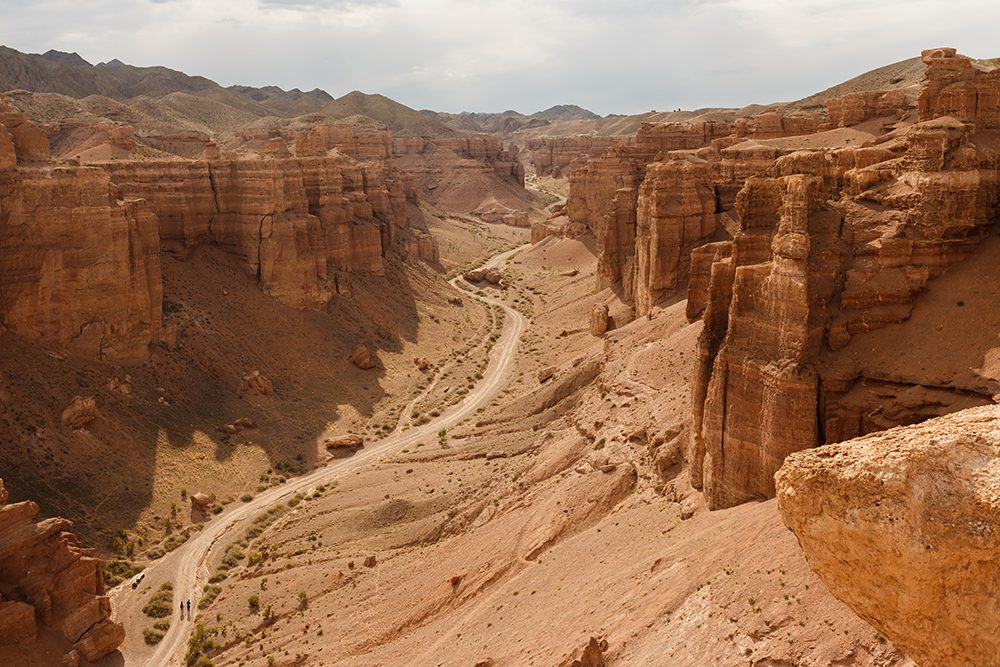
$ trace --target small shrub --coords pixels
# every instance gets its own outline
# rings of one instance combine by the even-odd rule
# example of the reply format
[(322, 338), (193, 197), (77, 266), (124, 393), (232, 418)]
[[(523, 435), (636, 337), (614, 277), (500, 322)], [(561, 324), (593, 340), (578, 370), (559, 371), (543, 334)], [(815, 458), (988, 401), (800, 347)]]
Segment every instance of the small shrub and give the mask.
[(248, 604), (250, 608), (255, 610), (259, 609), (259, 597), (256, 595), (251, 595), (248, 600)]
[(153, 618), (164, 618), (171, 615), (173, 608), (173, 599), (172, 584), (166, 581), (157, 592), (153, 594), (147, 603), (143, 608), (143, 613)]
[(156, 645), (162, 640), (166, 633), (147, 628), (146, 627), (143, 631), (143, 637), (146, 644), (151, 645)]
[(204, 594), (198, 604), (198, 609), (204, 610), (212, 604), (222, 591), (222, 587), (214, 584), (210, 584), (203, 587)]

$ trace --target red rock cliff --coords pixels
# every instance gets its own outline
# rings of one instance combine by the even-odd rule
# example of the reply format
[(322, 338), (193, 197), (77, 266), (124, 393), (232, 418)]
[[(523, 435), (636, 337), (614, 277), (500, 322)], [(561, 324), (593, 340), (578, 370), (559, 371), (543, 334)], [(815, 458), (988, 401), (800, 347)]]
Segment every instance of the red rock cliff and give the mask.
[(83, 549), (70, 530), (73, 526), (67, 519), (53, 518), (37, 523), (33, 519), (39, 508), (31, 500), (6, 506), (6, 493), (0, 480), (0, 600), (0, 644), (31, 644), (36, 640), (38, 626), (61, 633), (74, 646), (74, 650), (87, 661), (94, 661), (115, 650), (124, 641), (125, 633), (121, 625), (110, 620), (111, 609), (99, 560), (92, 549)]
[[(914, 296), (931, 279), (974, 249), (994, 216), (997, 194), (997, 155), (972, 143), (973, 126), (949, 117), (918, 124), (872, 148), (798, 152), (781, 158), (763, 176), (749, 179), (737, 199), (741, 227), (732, 242), (731, 256), (715, 254), (708, 281), (700, 280), (690, 301), (707, 304), (694, 391), (693, 483), (703, 488), (710, 507), (717, 508), (774, 495), (773, 476), (788, 453), (858, 435), (875, 426), (864, 424), (865, 407), (843, 399), (860, 376), (858, 370), (845, 374), (836, 354), (856, 334), (908, 318)], [(918, 399), (896, 417), (904, 421), (917, 412)], [(949, 411), (948, 398), (930, 397), (942, 412)]]
[[(280, 159), (143, 162), (112, 161), (89, 167), (18, 166), (16, 143), (9, 132), (0, 136), (0, 324), (23, 337), (51, 346), (65, 346), (89, 357), (116, 360), (144, 357), (148, 346), (160, 339), (162, 288), (158, 253), (162, 249), (182, 258), (198, 243), (216, 243), (239, 258), (248, 275), (257, 279), (262, 289), (284, 303), (303, 310), (322, 307), (335, 291), (335, 272), (381, 273), (398, 229), (408, 226), (407, 202), (417, 201), (412, 179), (387, 158), (392, 137), (354, 138), (350, 128), (322, 127), (317, 140), (307, 132), (298, 148), (322, 144), (327, 149), (322, 156)], [(356, 160), (344, 152), (375, 156), (368, 160)]]

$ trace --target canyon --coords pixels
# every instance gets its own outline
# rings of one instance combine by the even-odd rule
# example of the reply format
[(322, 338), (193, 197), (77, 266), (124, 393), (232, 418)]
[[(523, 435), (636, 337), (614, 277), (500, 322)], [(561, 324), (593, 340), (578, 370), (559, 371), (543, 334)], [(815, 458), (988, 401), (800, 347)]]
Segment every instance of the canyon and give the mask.
[[(995, 69), (945, 48), (923, 51), (919, 78), (908, 60), (867, 89), (766, 107), (598, 119), (570, 106), (532, 117), (419, 113), (380, 96), (227, 89), (182, 78), (171, 102), (190, 111), (169, 115), (98, 67), (78, 64), (77, 87), (9, 91), (0, 101), (0, 383), (4, 482), (17, 501), (0, 509), (5, 548), (51, 564), (39, 585), (15, 559), (0, 574), (0, 655), (26, 664), (167, 664), (187, 649), (187, 664), (516, 664), (839, 665), (990, 664), (984, 612), (925, 604), (988, 579), (990, 511), (920, 515), (906, 495), (958, 473), (935, 470), (904, 478), (890, 466), (976, 446), (977, 484), (940, 494), (976, 498), (992, 493), (991, 438), (997, 382), (996, 208), (1000, 179), (1000, 80)], [(197, 608), (156, 621), (142, 610), (165, 584)], [(919, 547), (920, 574), (904, 587), (891, 554)], [(869, 477), (892, 489), (893, 507), (874, 511)], [(963, 580), (938, 577), (967, 559), (980, 567)], [(973, 537), (944, 529), (943, 520), (982, 529)], [(957, 431), (957, 435), (929, 455), (919, 448)], [(216, 118), (207, 133), (184, 119)]]

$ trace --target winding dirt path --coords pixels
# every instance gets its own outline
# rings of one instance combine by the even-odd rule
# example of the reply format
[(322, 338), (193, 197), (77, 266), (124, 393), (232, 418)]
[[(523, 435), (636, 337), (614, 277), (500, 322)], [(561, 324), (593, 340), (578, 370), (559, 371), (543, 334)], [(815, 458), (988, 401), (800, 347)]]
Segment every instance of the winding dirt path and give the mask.
[[(523, 315), (494, 298), (473, 297), (490, 304), (503, 306), (506, 315), (501, 335), (490, 353), (490, 361), (482, 379), (460, 402), (429, 423), (403, 432), (396, 431), (378, 443), (367, 447), (350, 458), (332, 461), (326, 466), (263, 492), (247, 503), (230, 508), (210, 521), (177, 550), (148, 566), (144, 573), (150, 589), (155, 590), (164, 581), (173, 581), (174, 603), (190, 600), (196, 605), (211, 574), (208, 564), (214, 549), (234, 541), (242, 525), (270, 507), (314, 486), (326, 484), (398, 451), (435, 435), (442, 428), (448, 428), (473, 415), (499, 393), (514, 368), (518, 343), (528, 324)], [(140, 610), (151, 591), (134, 592), (126, 581), (111, 591), (112, 604), (116, 610), (115, 619), (124, 624), (126, 629), (125, 660), (105, 664), (157, 667), (171, 667), (184, 664), (183, 657), (196, 613), (181, 612), (175, 605), (170, 627), (150, 658), (142, 648), (142, 629), (152, 622)], [(487, 263), (487, 267), (500, 267), (513, 255), (529, 246), (525, 245), (492, 257)]]

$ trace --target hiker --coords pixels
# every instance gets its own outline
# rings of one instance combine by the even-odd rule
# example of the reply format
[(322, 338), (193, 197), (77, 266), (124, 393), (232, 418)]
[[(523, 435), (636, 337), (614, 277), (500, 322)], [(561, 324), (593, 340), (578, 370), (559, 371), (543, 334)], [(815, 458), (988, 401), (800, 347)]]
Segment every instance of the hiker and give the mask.
[(190, 609), (191, 603), (189, 599), (187, 602), (187, 609), (189, 616), (190, 614)]

